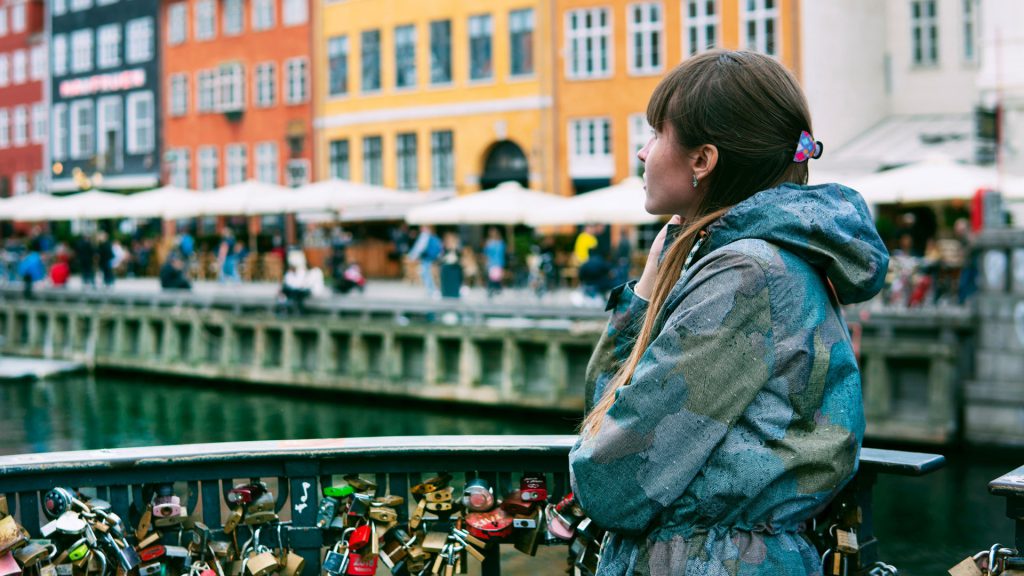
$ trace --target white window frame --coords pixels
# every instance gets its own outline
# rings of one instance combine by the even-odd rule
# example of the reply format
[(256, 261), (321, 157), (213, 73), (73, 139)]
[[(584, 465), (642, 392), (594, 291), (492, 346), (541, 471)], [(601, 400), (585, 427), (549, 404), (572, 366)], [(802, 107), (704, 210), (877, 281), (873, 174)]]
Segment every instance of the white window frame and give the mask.
[[(613, 21), (612, 9), (605, 7), (571, 9), (565, 13), (565, 31), (566, 77), (571, 80), (578, 80), (608, 78), (612, 76), (614, 69), (614, 47), (612, 43)], [(603, 27), (600, 23), (588, 28), (583, 26), (588, 15), (593, 19), (599, 20), (602, 14), (606, 19)], [(588, 38), (595, 48), (592, 52), (586, 52), (585, 47)], [(602, 60), (602, 45), (604, 58), (605, 68), (600, 70), (598, 66)], [(578, 28), (573, 28), (574, 18), (581, 24)], [(593, 71), (586, 70), (589, 63)]]
[(0, 87), (7, 87), (10, 83), (10, 60), (7, 54), (3, 53), (0, 53)]
[(30, 58), (30, 80), (42, 80), (46, 78), (46, 45), (42, 43), (32, 46)]
[(208, 69), (196, 71), (196, 111), (200, 113), (217, 112), (218, 93), (217, 88), (217, 70)]
[(257, 31), (269, 30), (275, 27), (276, 23), (276, 11), (275, 0), (252, 0), (251, 4), (252, 10), (252, 22), (251, 26), (252, 30)]
[(610, 117), (588, 117), (568, 120), (569, 175), (574, 178), (611, 178), (614, 174), (615, 167), (612, 142), (612, 126)]
[[(683, 52), (684, 57), (695, 55), (719, 47), (721, 34), (721, 8), (719, 0), (682, 0), (683, 34)], [(706, 11), (709, 3), (713, 4), (714, 12), (710, 14)], [(713, 30), (713, 40), (709, 40), (708, 29)]]
[(286, 72), (285, 85), (285, 103), (290, 105), (301, 104), (307, 101), (309, 96), (308, 65), (308, 59), (304, 57), (299, 57), (286, 60), (285, 65)]
[[(393, 39), (394, 43), (395, 71), (395, 88), (401, 90), (414, 89), (417, 85), (417, 62), (416, 57), (417, 45), (417, 32), (415, 24), (397, 26), (394, 30)], [(402, 51), (411, 50), (412, 55), (410, 64), (405, 71), (400, 70), (402, 62), (400, 60)], [(411, 81), (404, 84), (400, 84), (400, 80), (405, 76), (411, 74)]]
[(418, 189), (418, 171), (419, 139), (416, 131), (396, 134), (395, 154), (396, 186), (399, 190), (414, 191)]
[[(469, 68), (467, 76), (470, 82), (490, 82), (494, 80), (495, 74), (494, 18), (491, 13), (471, 15), (468, 22), (468, 62)], [(482, 75), (474, 76), (473, 64), (475, 52), (474, 45), (478, 37), (485, 38), (488, 52), (488, 69)]]
[(45, 103), (39, 102), (32, 105), (32, 132), (31, 141), (35, 144), (41, 144), (45, 142), (47, 135), (47, 126), (48, 122), (47, 109)]
[(222, 35), (227, 36), (236, 36), (241, 35), (244, 31), (244, 4), (243, 0), (224, 0), (223, 5)]
[(148, 62), (154, 57), (154, 27), (153, 18), (149, 16), (128, 21), (125, 26), (126, 45), (125, 54), (125, 61), (130, 64)]
[[(119, 149), (123, 148), (123, 143), (125, 136), (125, 112), (124, 103), (120, 95), (110, 95), (97, 99), (96, 110), (97, 156), (101, 157), (107, 154), (107, 142), (106, 135), (109, 126), (115, 128), (120, 141), (114, 144)], [(119, 153), (112, 166), (107, 166), (108, 171), (120, 169), (123, 159)], [(113, 104), (114, 114), (106, 114), (109, 104)]]
[[(348, 82), (349, 74), (350, 52), (349, 35), (340, 35), (328, 38), (327, 45), (327, 91), (328, 97), (335, 97), (347, 95), (349, 92), (349, 86)], [(337, 91), (334, 90), (335, 71), (333, 67), (333, 62), (336, 58), (341, 60), (341, 68), (340, 75), (336, 77), (341, 79), (341, 89)]]
[[(756, 51), (777, 58), (782, 54), (782, 34), (779, 4), (782, 0), (743, 0), (741, 4), (741, 20), (740, 35), (743, 49)], [(767, 40), (768, 32), (768, 22), (772, 22), (773, 37), (774, 39), (773, 50), (769, 53)], [(752, 41), (749, 36), (748, 29), (751, 23), (755, 26), (755, 37)], [(748, 2), (752, 2), (756, 5), (752, 11)], [(772, 3), (772, 8), (767, 7), (768, 2)]]
[[(661, 1), (650, 1), (627, 4), (627, 60), (629, 73), (635, 75), (649, 75), (659, 73), (664, 69), (665, 55), (665, 10)], [(641, 65), (636, 65), (636, 38), (640, 38), (641, 50)], [(657, 21), (651, 20), (652, 9), (657, 10)], [(636, 16), (637, 9), (641, 10), (641, 21), (637, 23)], [(654, 64), (655, 49), (658, 61)]]
[(28, 143), (29, 123), (29, 114), (27, 106), (18, 106), (13, 108), (12, 125), (12, 132), (11, 139), (14, 147), (23, 147)]
[(100, 26), (97, 30), (97, 64), (98, 68), (111, 68), (119, 66), (121, 62), (120, 52), (121, 36), (121, 30), (119, 22)]
[(6, 7), (5, 5), (0, 5), (0, 37), (6, 36), (9, 32), (8, 17)]
[(188, 18), (188, 6), (187, 2), (181, 1), (169, 5), (167, 14), (168, 26), (167, 31), (168, 45), (172, 46), (182, 44), (187, 40)]
[(187, 115), (188, 111), (189, 77), (189, 73), (179, 73), (171, 75), (169, 80), (170, 86), (170, 97), (168, 101), (169, 108), (168, 112), (171, 117), (178, 117)]
[(979, 41), (978, 43), (979, 21), (979, 12), (980, 8), (978, 0), (961, 0), (962, 6), (963, 23), (961, 28), (962, 40), (962, 57), (965, 63), (972, 64), (976, 64), (978, 61)]
[[(535, 76), (537, 57), (537, 49), (536, 10), (531, 7), (511, 10), (509, 14), (509, 77), (514, 78), (529, 78)], [(514, 55), (518, 47), (513, 35), (529, 33), (531, 42), (530, 51), (530, 70), (518, 72), (513, 69)]]
[(92, 29), (83, 29), (75, 31), (71, 35), (71, 71), (75, 73), (82, 73), (91, 71), (93, 67), (93, 33)]
[[(128, 94), (126, 98), (126, 150), (128, 154), (146, 154), (152, 152), (155, 147), (155, 139), (156, 115), (154, 94), (150, 91), (136, 91)], [(148, 101), (149, 117), (140, 117), (137, 113), (137, 105)], [(140, 131), (145, 137), (140, 138)]]
[(629, 176), (642, 176), (643, 164), (636, 155), (647, 143), (653, 135), (653, 128), (647, 123), (646, 113), (635, 113), (628, 116), (629, 162)]
[(272, 107), (276, 105), (277, 99), (277, 70), (275, 61), (257, 63), (254, 75), (254, 106), (260, 108)]
[[(453, 190), (455, 186), (455, 159), (454, 130), (436, 130), (431, 132), (431, 190)], [(448, 135), (450, 147), (442, 153), (439, 146), (442, 135)]]
[(217, 90), (217, 110), (223, 112), (231, 112), (245, 110), (245, 75), (244, 65), (240, 63), (222, 64), (218, 71)]
[[(96, 119), (93, 99), (87, 98), (73, 101), (70, 106), (69, 122), (70, 132), (70, 144), (69, 157), (75, 160), (90, 159), (95, 152), (95, 123)], [(81, 111), (85, 111), (85, 117), (90, 121), (86, 124), (79, 124), (79, 117)], [(83, 149), (82, 142), (86, 143), (87, 149)]]
[[(939, 8), (937, 0), (913, 0), (909, 3), (911, 34), (910, 40), (911, 48), (911, 62), (914, 67), (933, 67), (938, 65), (940, 60), (939, 16), (938, 12)], [(930, 4), (934, 9), (934, 15), (927, 15), (927, 8)], [(921, 14), (916, 19), (913, 12), (915, 7), (919, 7)], [(933, 40), (930, 33), (934, 31), (935, 39)], [(920, 50), (920, 58), (916, 55)]]
[(68, 74), (69, 56), (69, 46), (68, 37), (63, 34), (57, 34), (52, 36), (52, 49), (53, 53), (52, 62), (52, 75), (56, 77)]
[(186, 148), (176, 148), (168, 151), (171, 157), (169, 164), (169, 178), (171, 185), (187, 189), (191, 189), (191, 176), (190, 172), (191, 166), (191, 158), (190, 149)]
[(16, 196), (27, 194), (30, 191), (30, 187), (27, 173), (18, 173), (14, 175), (12, 194)]
[(67, 4), (67, 0), (53, 0), (51, 7), (52, 15), (55, 16), (60, 16), (66, 13), (68, 8)]
[(11, 30), (15, 34), (24, 32), (27, 28), (26, 5), (24, 2), (17, 2), (11, 5), (11, 14), (10, 18)]
[(307, 23), (309, 10), (308, 5), (308, 0), (283, 0), (282, 9), (282, 22), (284, 27), (302, 25)]
[(92, 0), (70, 0), (70, 11), (74, 12), (88, 10), (92, 8)]
[(229, 185), (241, 183), (247, 180), (248, 168), (248, 146), (244, 143), (227, 145), (225, 150), (226, 166), (225, 185)]
[(50, 124), (53, 131), (50, 149), (50, 156), (53, 161), (62, 161), (68, 158), (69, 134), (70, 136), (68, 108), (66, 103), (61, 102), (53, 105), (51, 111), (54, 121)]
[(219, 160), (219, 152), (217, 146), (202, 146), (197, 149), (198, 175), (197, 190), (211, 190), (216, 188), (218, 184)]
[(193, 6), (194, 12), (194, 20), (193, 37), (195, 41), (209, 41), (216, 38), (217, 22), (216, 10), (217, 6), (215, 0), (197, 0)]
[(17, 85), (24, 84), (28, 78), (28, 58), (25, 50), (17, 50), (12, 54), (11, 61), (11, 80), (12, 84)]
[(4, 149), (10, 147), (10, 118), (8, 110), (0, 108), (0, 149)]
[(255, 152), (256, 162), (256, 180), (276, 184), (280, 184), (279, 151), (277, 142), (270, 141), (257, 143)]

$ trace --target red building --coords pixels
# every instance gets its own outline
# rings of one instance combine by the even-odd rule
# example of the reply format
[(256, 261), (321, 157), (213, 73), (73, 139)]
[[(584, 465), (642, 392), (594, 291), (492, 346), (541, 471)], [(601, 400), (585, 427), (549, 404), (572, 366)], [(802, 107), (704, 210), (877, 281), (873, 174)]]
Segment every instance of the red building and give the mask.
[(45, 143), (48, 139), (48, 112), (44, 97), (47, 74), (47, 51), (44, 29), (44, 10), (42, 0), (0, 0), (0, 196), (5, 197), (46, 188), (43, 168)]

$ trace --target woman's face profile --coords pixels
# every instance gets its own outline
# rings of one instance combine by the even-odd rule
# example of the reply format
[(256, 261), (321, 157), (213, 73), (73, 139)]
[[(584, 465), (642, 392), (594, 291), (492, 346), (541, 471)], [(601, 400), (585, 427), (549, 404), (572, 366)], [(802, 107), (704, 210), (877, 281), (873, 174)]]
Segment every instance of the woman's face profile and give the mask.
[(650, 140), (637, 154), (639, 160), (644, 163), (645, 201), (645, 208), (648, 213), (659, 215), (686, 215), (698, 199), (698, 192), (692, 185), (693, 171), (692, 162), (677, 141), (673, 127), (670, 122), (664, 122), (653, 134)]

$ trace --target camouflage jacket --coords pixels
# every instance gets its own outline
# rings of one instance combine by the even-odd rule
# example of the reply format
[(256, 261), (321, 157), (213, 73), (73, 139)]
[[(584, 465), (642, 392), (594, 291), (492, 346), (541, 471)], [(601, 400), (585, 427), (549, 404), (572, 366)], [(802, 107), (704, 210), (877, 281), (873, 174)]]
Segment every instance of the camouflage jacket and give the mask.
[[(654, 334), (629, 383), (620, 388), (598, 435), (575, 444), (570, 454), (571, 487), (593, 522), (609, 532), (602, 550), (598, 575), (741, 575), (821, 574), (821, 561), (802, 533), (804, 522), (819, 512), (855, 473), (864, 431), (860, 376), (840, 305), (872, 298), (883, 284), (889, 258), (863, 199), (854, 191), (838, 185), (802, 186), (788, 184), (758, 193), (736, 206), (708, 228), (709, 236), (672, 290), (654, 326)], [(614, 312), (591, 360), (587, 374), (587, 410), (599, 398), (618, 366), (629, 354), (648, 305), (627, 286), (614, 293), (609, 303)]]

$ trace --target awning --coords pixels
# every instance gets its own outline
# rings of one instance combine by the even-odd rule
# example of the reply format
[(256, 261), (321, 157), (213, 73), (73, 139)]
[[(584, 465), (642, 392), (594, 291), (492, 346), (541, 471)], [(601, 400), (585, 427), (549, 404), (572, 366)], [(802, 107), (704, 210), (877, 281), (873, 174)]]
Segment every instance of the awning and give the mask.
[(638, 177), (629, 177), (615, 185), (568, 198), (557, 206), (535, 211), (529, 216), (528, 223), (533, 226), (597, 223), (616, 224), (641, 224), (657, 222), (661, 217), (647, 213), (644, 207), (645, 193), (643, 180)]
[(406, 221), (413, 224), (526, 224), (532, 214), (552, 209), (567, 201), (563, 198), (549, 193), (525, 189), (516, 182), (506, 182), (493, 189), (449, 199), (414, 208), (408, 214)]

